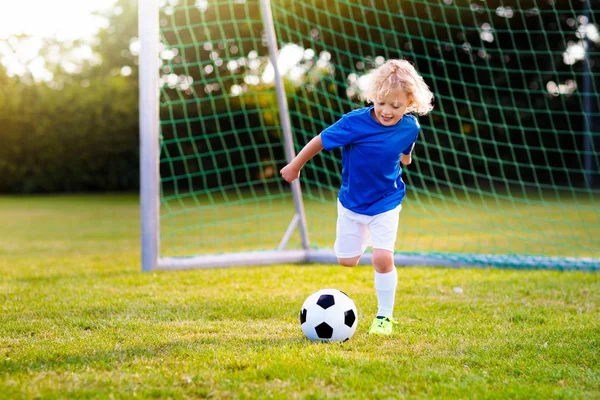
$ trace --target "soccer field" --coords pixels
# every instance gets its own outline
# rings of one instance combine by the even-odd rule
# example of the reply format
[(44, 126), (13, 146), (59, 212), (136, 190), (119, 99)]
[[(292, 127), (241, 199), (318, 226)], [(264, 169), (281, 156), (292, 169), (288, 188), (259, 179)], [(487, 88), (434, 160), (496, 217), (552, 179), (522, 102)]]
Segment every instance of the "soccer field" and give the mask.
[[(365, 334), (376, 308), (372, 271), (368, 266), (351, 269), (322, 265), (237, 268), (145, 273), (140, 272), (138, 197), (133, 195), (0, 197), (0, 399), (49, 398), (333, 398), (356, 399), (391, 398), (528, 398), (579, 399), (600, 397), (600, 277), (597, 273), (484, 269), (400, 268), (395, 314), (400, 323), (392, 337), (372, 337)], [(298, 322), (298, 310), (308, 294), (325, 287), (339, 288), (355, 299), (360, 323), (352, 340), (341, 344), (312, 343), (304, 338)]]

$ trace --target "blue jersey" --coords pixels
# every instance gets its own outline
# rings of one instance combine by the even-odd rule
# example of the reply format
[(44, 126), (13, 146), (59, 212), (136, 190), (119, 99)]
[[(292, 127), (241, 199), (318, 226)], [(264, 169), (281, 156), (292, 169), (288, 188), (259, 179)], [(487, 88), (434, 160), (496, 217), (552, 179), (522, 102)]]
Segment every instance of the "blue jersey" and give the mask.
[(400, 164), (400, 154), (409, 155), (421, 129), (415, 116), (406, 113), (398, 123), (392, 126), (385, 126), (376, 121), (371, 115), (374, 106), (370, 106), (349, 112), (321, 133), (322, 144), (325, 150), (331, 150), (342, 146), (342, 182), (338, 197), (342, 205), (346, 208), (360, 214), (373, 216), (393, 209), (400, 205), (405, 195), (405, 185), (402, 179), (402, 170)]

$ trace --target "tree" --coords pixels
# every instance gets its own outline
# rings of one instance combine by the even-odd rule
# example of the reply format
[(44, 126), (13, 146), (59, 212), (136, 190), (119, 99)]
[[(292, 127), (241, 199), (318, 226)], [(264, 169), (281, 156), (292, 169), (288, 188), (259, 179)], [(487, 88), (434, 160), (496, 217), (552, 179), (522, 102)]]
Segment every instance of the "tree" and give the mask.
[[(117, 9), (109, 16), (110, 26), (119, 25), (118, 34), (126, 36), (118, 38), (109, 28), (99, 33), (98, 41), (93, 47), (102, 61), (99, 65), (84, 61), (75, 69), (65, 68), (65, 61), (69, 60), (70, 52), (82, 43), (61, 43), (47, 39), (39, 54), (46, 57), (46, 67), (53, 74), (51, 81), (37, 81), (28, 75), (11, 78), (6, 75), (3, 67), (0, 71), (0, 82), (9, 81), (0, 87), (0, 137), (3, 144), (0, 149), (0, 192), (39, 192), (117, 190), (132, 190), (138, 186), (138, 123), (137, 78), (120, 74), (123, 60), (114, 57), (115, 53), (124, 55), (127, 48), (122, 45), (132, 40), (131, 32), (135, 32), (136, 24), (126, 28), (120, 25), (127, 16), (131, 22), (135, 7), (125, 7), (125, 16)], [(121, 0), (119, 4), (125, 5), (134, 3)]]

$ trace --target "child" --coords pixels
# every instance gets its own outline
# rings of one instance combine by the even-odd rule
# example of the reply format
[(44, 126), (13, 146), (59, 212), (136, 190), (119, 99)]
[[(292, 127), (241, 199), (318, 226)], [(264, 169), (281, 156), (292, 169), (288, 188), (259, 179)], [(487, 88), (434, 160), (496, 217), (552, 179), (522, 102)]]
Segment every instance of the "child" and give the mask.
[(372, 262), (374, 270), (374, 281), (378, 302), (378, 312), (369, 330), (372, 334), (391, 334), (394, 321), (392, 317), (398, 278), (393, 256), (402, 201), (405, 195), (405, 185), (402, 180), (400, 163), (407, 165), (411, 163), (413, 149), (420, 130), (419, 122), (411, 113), (426, 115), (432, 108), (433, 95), (424, 81), (411, 64), (404, 60), (389, 60), (372, 73), (370, 85), (365, 96), (371, 106), (351, 111), (311, 140), (280, 173), (288, 183), (298, 178), (300, 171), (306, 163), (323, 149), (328, 151), (342, 146), (342, 182), (338, 197), (338, 216), (334, 249), (340, 265), (351, 267), (355, 266), (368, 246), (373, 245)]

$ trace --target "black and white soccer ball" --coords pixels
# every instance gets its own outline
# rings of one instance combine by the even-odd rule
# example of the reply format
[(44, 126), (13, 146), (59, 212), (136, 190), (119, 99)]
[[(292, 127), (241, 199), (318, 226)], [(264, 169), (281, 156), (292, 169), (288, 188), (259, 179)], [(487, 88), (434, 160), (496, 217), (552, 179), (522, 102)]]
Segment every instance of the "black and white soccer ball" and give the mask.
[(302, 330), (306, 337), (311, 340), (328, 341), (346, 341), (352, 337), (356, 329), (358, 322), (358, 316), (356, 307), (354, 302), (348, 295), (341, 291), (336, 289), (322, 289), (310, 295), (303, 304), (300, 313), (300, 322)]

